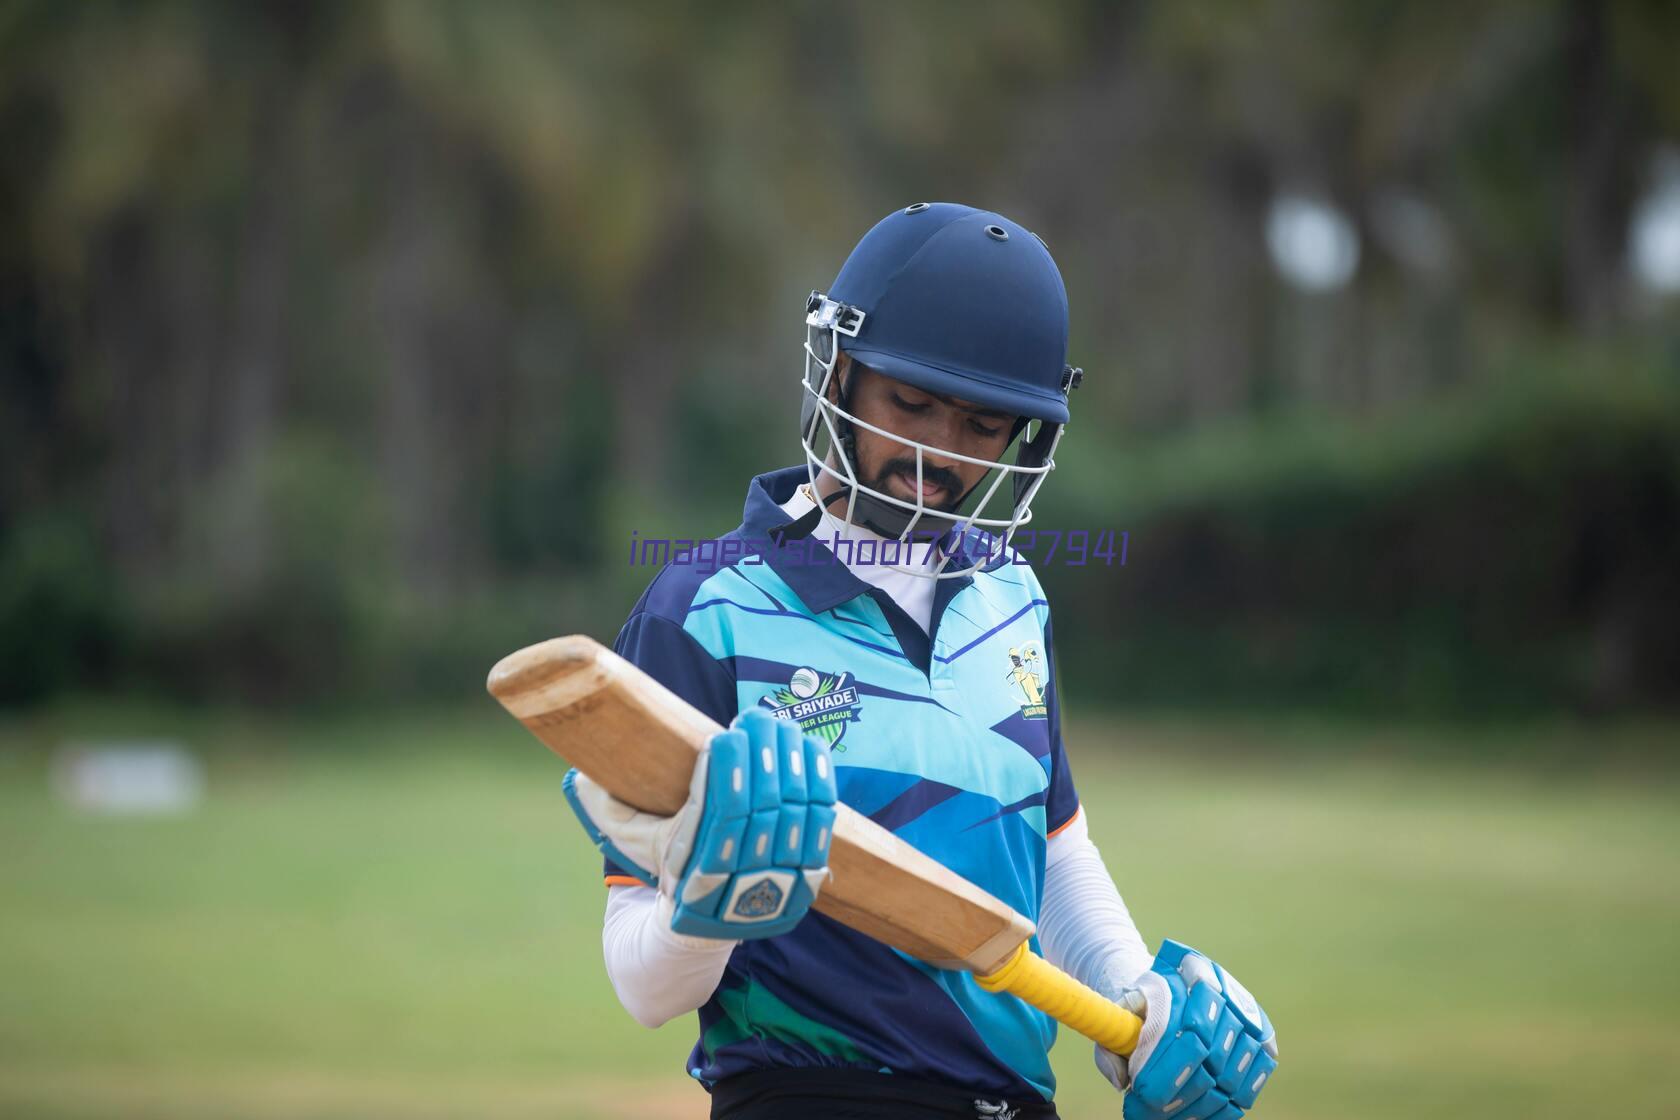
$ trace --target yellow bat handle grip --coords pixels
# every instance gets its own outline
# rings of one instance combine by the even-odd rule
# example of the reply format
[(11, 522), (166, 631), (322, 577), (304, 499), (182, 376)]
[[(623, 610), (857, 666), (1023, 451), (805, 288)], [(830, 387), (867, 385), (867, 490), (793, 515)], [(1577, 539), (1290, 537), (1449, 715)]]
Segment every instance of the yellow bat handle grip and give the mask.
[(1024, 941), (1003, 965), (989, 974), (975, 974), (982, 989), (993, 992), (1009, 992), (1114, 1053), (1129, 1057), (1136, 1045), (1142, 1020), (1122, 1006), (1102, 996), (1028, 949)]

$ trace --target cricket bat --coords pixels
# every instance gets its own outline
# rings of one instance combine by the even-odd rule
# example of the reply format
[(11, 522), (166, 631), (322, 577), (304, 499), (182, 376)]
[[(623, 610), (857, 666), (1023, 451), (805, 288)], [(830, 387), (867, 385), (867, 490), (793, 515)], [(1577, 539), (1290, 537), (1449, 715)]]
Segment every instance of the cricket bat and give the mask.
[[(1030, 951), (1028, 943), (1036, 928), (1025, 916), (843, 803), (838, 805), (828, 854), (831, 876), (816, 897), (817, 911), (938, 968), (971, 970), (985, 990), (1011, 993), (1115, 1053), (1128, 1056), (1137, 1043), (1141, 1020)], [(529, 646), (502, 659), (490, 672), (487, 689), (542, 742), (619, 799), (645, 812), (671, 816), (685, 803), (697, 752), (721, 727), (633, 665), (585, 635), (571, 635)]]

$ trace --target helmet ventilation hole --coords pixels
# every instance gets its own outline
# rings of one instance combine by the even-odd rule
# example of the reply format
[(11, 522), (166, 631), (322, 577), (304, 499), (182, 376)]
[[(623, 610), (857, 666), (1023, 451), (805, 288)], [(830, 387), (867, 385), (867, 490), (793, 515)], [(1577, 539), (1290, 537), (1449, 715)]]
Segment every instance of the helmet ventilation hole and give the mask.
[(1006, 241), (1010, 238), (1008, 232), (1000, 226), (994, 224), (985, 227), (985, 231), (987, 235), (998, 241)]
[(904, 213), (909, 214), (919, 213), (930, 208), (930, 204), (926, 202), (918, 202), (905, 208)]

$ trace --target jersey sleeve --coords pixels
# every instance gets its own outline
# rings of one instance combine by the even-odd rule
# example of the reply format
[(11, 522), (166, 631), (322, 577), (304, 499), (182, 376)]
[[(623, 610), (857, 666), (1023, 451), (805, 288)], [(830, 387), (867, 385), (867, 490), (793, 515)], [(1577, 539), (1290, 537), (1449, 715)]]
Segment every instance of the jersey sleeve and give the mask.
[(1046, 802), (1046, 836), (1053, 836), (1072, 823), (1079, 811), (1079, 801), (1063, 742), (1061, 714), (1059, 665), (1055, 653), (1051, 622), (1047, 616), (1044, 626), (1045, 643), (1050, 664), (1050, 687), (1046, 701), (1051, 764)]
[[(721, 725), (727, 726), (737, 713), (736, 687), (733, 675), (676, 622), (654, 613), (639, 610), (626, 622), (614, 643), (614, 651)], [(606, 885), (642, 885), (608, 858), (603, 861)]]

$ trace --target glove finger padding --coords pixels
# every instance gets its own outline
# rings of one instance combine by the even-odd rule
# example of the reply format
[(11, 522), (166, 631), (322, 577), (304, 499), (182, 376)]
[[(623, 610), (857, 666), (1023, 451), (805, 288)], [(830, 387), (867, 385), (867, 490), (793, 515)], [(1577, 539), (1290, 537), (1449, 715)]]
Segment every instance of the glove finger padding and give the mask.
[(768, 937), (784, 932), (805, 915), (827, 875), (827, 850), (833, 822), (834, 787), (831, 761), (824, 746), (804, 735), (796, 723), (778, 719), (759, 709), (737, 715), (729, 730), (714, 737), (709, 746), (711, 765), (704, 795), (704, 809), (694, 843), (695, 861), (677, 877), (672, 929), (692, 935), (733, 938)]
[[(790, 756), (799, 759), (805, 776), (806, 816), (800, 861), (804, 867), (826, 867), (835, 816), (837, 797), (836, 782), (828, 747), (813, 737), (798, 732), (796, 746), (790, 746)], [(789, 725), (796, 733), (798, 725)]]
[(714, 737), (708, 747), (710, 766), (700, 797), (703, 812), (700, 832), (695, 843), (693, 867), (674, 861), (663, 869), (673, 881), (689, 871), (707, 874), (727, 874), (736, 868), (752, 815), (752, 792), (746, 764), (747, 744), (745, 734), (730, 729)]
[(1147, 1002), (1147, 1014), (1128, 1067), (1134, 1076), (1122, 1110), (1127, 1120), (1236, 1120), (1251, 1106), (1276, 1066), (1276, 1043), (1271, 1024), (1253, 997), (1220, 967), (1190, 948), (1168, 940), (1157, 955), (1153, 968), (1134, 983)]

